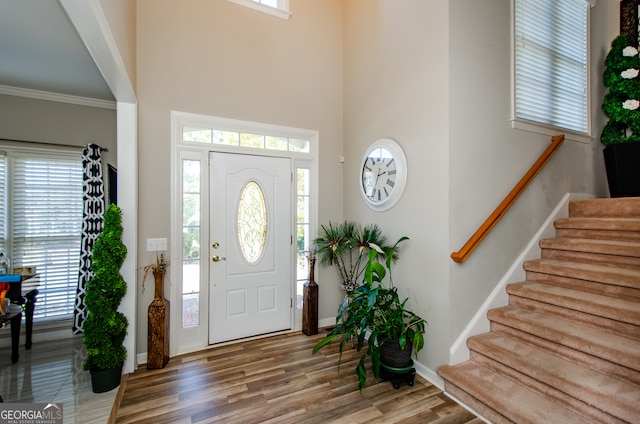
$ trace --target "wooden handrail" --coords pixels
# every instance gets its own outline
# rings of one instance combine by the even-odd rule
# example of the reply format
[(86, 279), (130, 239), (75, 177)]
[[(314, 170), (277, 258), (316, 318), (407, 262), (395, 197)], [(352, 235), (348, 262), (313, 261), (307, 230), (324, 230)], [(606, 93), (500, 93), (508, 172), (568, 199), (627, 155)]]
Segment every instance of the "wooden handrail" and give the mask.
[(549, 160), (556, 152), (564, 140), (564, 135), (552, 136), (550, 145), (511, 191), (460, 250), (451, 254), (451, 258), (456, 262), (464, 262), (508, 210)]

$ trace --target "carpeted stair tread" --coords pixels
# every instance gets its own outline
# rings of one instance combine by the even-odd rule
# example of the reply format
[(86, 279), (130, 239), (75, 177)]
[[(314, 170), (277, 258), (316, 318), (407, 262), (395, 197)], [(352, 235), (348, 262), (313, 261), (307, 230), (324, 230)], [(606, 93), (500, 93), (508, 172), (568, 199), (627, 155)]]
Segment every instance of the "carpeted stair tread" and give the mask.
[(523, 266), (524, 270), (539, 273), (568, 277), (601, 283), (615, 285), (640, 289), (640, 270), (631, 268), (613, 267), (597, 264), (575, 262), (550, 259), (538, 259), (525, 262)]
[(554, 225), (556, 230), (556, 237), (570, 238), (580, 238), (606, 240), (623, 240), (640, 242), (640, 218), (562, 218), (554, 221)]
[(640, 341), (612, 333), (601, 329), (583, 325), (583, 324), (547, 314), (512, 306), (506, 306), (488, 311), (488, 317), (490, 321), (497, 322), (503, 325), (517, 329), (534, 337), (538, 337), (562, 345), (607, 361), (615, 363), (640, 372)]
[(576, 217), (640, 217), (640, 198), (637, 197), (633, 198), (618, 198), (614, 199), (606, 198), (575, 200), (569, 201), (569, 217)]
[(593, 239), (563, 238), (544, 239), (539, 242), (539, 245), (542, 250), (541, 255), (542, 259), (548, 259), (569, 261), (583, 263), (599, 264), (614, 267), (623, 267), (636, 269), (640, 270), (640, 241), (600, 240)]
[(574, 217), (570, 218), (560, 218), (554, 221), (554, 227), (557, 229), (582, 229), (601, 230), (625, 232), (632, 231), (640, 232), (640, 218), (587, 218)]
[(640, 325), (640, 302), (596, 294), (568, 288), (535, 282), (521, 282), (507, 285), (506, 289), (509, 294), (578, 311), (634, 325)]
[(523, 263), (526, 281), (506, 285), (509, 306), (493, 309), (487, 313), (490, 323), (490, 332), (470, 337), (467, 341), (471, 359), (455, 366), (441, 366), (438, 371), (445, 381), (445, 389), (495, 423), (640, 423), (640, 197), (631, 198), (570, 200), (568, 207), (568, 217), (555, 220), (556, 238), (540, 241), (541, 258)]
[(497, 367), (505, 366), (552, 388), (546, 394), (555, 398), (559, 393), (568, 395), (589, 405), (598, 405), (597, 409), (629, 422), (635, 422), (640, 416), (640, 386), (625, 382), (597, 372), (562, 358), (537, 347), (532, 346), (512, 338), (492, 333), (487, 333), (471, 337), (468, 341), (469, 348), (494, 361)]
[(609, 240), (577, 239), (575, 238), (555, 238), (551, 239), (544, 239), (540, 241), (539, 246), (544, 249), (546, 248), (551, 249), (573, 251), (599, 253), (610, 255), (626, 256), (640, 258), (640, 242)]
[(479, 402), (486, 405), (494, 411), (498, 411), (510, 421), (521, 424), (546, 423), (585, 423), (590, 422), (587, 418), (576, 414), (550, 399), (490, 369), (472, 361), (468, 361), (455, 366), (443, 365), (438, 370), (439, 374), (446, 380), (445, 391), (448, 384), (452, 384), (467, 393), (471, 393)]

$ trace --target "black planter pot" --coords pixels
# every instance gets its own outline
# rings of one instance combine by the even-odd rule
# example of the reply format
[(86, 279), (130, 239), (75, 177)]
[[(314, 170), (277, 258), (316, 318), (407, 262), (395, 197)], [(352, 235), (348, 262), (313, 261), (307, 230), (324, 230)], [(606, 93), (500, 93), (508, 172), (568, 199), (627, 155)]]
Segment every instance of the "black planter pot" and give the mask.
[(93, 393), (102, 393), (110, 391), (115, 388), (118, 387), (121, 381), (122, 371), (122, 364), (121, 366), (105, 370), (95, 369), (90, 370), (92, 385)]
[(612, 198), (621, 197), (640, 197), (640, 142), (634, 142), (632, 143), (623, 143), (611, 145), (606, 147), (603, 152), (610, 194)]
[(412, 343), (408, 340), (404, 350), (400, 348), (399, 342), (396, 340), (387, 340), (380, 348), (380, 360), (383, 365), (387, 365), (389, 367), (401, 369), (409, 367), (410, 368), (413, 363), (411, 358), (412, 350)]
[(413, 347), (411, 342), (407, 341), (405, 349), (401, 349), (398, 340), (389, 340), (380, 346), (380, 378), (390, 381), (395, 389), (399, 388), (401, 383), (406, 383), (410, 386), (414, 386), (415, 370), (411, 356)]

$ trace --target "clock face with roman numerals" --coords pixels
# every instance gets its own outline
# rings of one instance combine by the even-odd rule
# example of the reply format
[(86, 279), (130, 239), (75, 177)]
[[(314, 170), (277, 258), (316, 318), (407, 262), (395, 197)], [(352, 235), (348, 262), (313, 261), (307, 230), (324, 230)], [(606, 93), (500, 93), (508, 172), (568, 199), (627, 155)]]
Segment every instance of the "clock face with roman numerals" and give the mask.
[(378, 140), (372, 144), (364, 155), (360, 175), (360, 181), (361, 193), (365, 201), (373, 210), (382, 211), (390, 208), (400, 199), (406, 180), (406, 160), (403, 151), (395, 141), (386, 138)]

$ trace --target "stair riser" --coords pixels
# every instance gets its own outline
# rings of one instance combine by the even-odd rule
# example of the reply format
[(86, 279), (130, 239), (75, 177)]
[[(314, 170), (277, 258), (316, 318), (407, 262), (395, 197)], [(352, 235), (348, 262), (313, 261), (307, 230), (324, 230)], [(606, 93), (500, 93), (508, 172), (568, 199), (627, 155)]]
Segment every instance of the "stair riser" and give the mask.
[(569, 202), (569, 217), (593, 217), (636, 218), (640, 217), (640, 198), (625, 198), (621, 199), (602, 199), (574, 200)]
[(550, 262), (542, 260), (534, 260), (525, 262), (523, 266), (527, 274), (531, 272), (546, 274), (550, 276), (558, 276), (611, 285), (613, 286), (628, 287), (640, 290), (640, 273), (634, 269), (608, 267), (599, 265), (597, 269), (589, 268), (584, 266), (580, 267), (581, 264), (574, 264), (559, 262)]
[(586, 263), (605, 265), (615, 267), (621, 267), (635, 269), (640, 269), (640, 257), (616, 255), (593, 252), (580, 252), (576, 251), (560, 250), (544, 248), (541, 253), (541, 259), (548, 259)]
[(585, 229), (580, 229), (558, 228), (556, 231), (556, 236), (563, 238), (591, 239), (598, 240), (608, 240), (623, 241), (640, 242), (640, 232), (634, 231), (617, 231), (607, 230)]
[(636, 325), (623, 322), (616, 320), (568, 309), (564, 307), (537, 301), (532, 299), (516, 296), (509, 296), (509, 305), (516, 306), (535, 311), (552, 314), (562, 318), (579, 322), (588, 325), (604, 329), (623, 336), (635, 338), (640, 340), (640, 327)]
[(472, 360), (492, 370), (524, 385), (530, 388), (544, 396), (552, 399), (582, 418), (584, 420), (590, 420), (600, 423), (611, 423), (622, 424), (627, 421), (618, 419), (564, 392), (539, 381), (520, 371), (492, 358), (481, 351), (473, 349), (470, 352)]
[(582, 291), (622, 299), (632, 300), (633, 299), (640, 301), (640, 289), (617, 286), (579, 279), (554, 275), (532, 272), (526, 272), (528, 282), (538, 282)]
[[(630, 301), (620, 300), (615, 301), (600, 297), (593, 299), (574, 297), (569, 296), (568, 293), (561, 293), (549, 290), (556, 287), (549, 285), (544, 285), (545, 290), (541, 290), (540, 287), (532, 287), (535, 283), (530, 282), (526, 284), (512, 284), (507, 286), (507, 291), (510, 296), (522, 297), (549, 304), (607, 319), (618, 321), (636, 326), (640, 326), (640, 306)], [(557, 288), (558, 291), (563, 289)]]
[[(492, 332), (504, 334), (528, 344), (539, 347), (551, 352), (576, 363), (607, 375), (614, 376), (631, 383), (640, 385), (640, 363), (635, 363), (628, 364), (637, 369), (632, 369), (616, 363), (617, 357), (607, 358), (597, 357), (571, 347), (541, 337), (526, 330), (512, 327), (513, 323), (505, 324), (492, 321), (490, 325)], [(629, 362), (633, 362), (632, 358)]]

